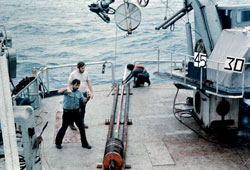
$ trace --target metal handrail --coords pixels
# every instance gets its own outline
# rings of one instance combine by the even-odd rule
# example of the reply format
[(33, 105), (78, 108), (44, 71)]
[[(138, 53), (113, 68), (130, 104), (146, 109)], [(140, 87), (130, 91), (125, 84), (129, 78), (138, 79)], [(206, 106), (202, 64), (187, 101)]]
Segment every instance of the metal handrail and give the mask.
[[(135, 64), (140, 62), (141, 63), (157, 63), (157, 69), (159, 73), (160, 71), (160, 63), (170, 63), (171, 65), (171, 70), (170, 68), (171, 74), (171, 78), (173, 74), (173, 68), (175, 68), (176, 68), (176, 64), (182, 64), (182, 68), (184, 71), (184, 82), (186, 85), (186, 79), (189, 79), (186, 75), (186, 70), (185, 68), (187, 64), (187, 61), (189, 61), (193, 60), (193, 56), (186, 54), (177, 52), (167, 49), (162, 50), (158, 47), (154, 47), (157, 51), (157, 60), (137, 60), (133, 62)], [(17, 94), (13, 96), (12, 95), (13, 102), (16, 98), (16, 97), (23, 93), (26, 89), (36, 81), (36, 82), (40, 81), (38, 79), (41, 75), (46, 78), (46, 85), (48, 92), (50, 88), (49, 81), (49, 70), (51, 70), (59, 68), (71, 67), (73, 71), (73, 67), (77, 66), (75, 65), (77, 64), (66, 64), (64, 65), (55, 66), (51, 66), (45, 67), (40, 69), (35, 78), (35, 79), (31, 82), (23, 89)], [(221, 64), (225, 64), (223, 62), (207, 59), (207, 63), (211, 62), (216, 64), (216, 69), (213, 69), (216, 71), (216, 75), (215, 82), (216, 90), (215, 94), (219, 96), (219, 81), (218, 76), (220, 71), (219, 69)], [(110, 61), (97, 61), (99, 62), (94, 62), (86, 63), (86, 65), (108, 64), (112, 65), (111, 66), (112, 72), (112, 84), (116, 83), (115, 82), (114, 64)], [(243, 70), (242, 77), (242, 92), (241, 97), (245, 96), (244, 95), (245, 83), (244, 79), (245, 75), (245, 73)], [(161, 52), (167, 53), (171, 56), (169, 60), (161, 60), (160, 55), (164, 54)], [(172, 60), (174, 55), (176, 55), (180, 56), (185, 59)], [(203, 71), (201, 67), (200, 84), (200, 88), (202, 88), (202, 84), (203, 80), (202, 79), (202, 73)], [(245, 63), (244, 66), (250, 64), (250, 63)], [(44, 79), (42, 79), (42, 83), (44, 83)], [(46, 74), (46, 77), (43, 75)], [(173, 67), (173, 63), (174, 63), (174, 67)]]
[[(66, 65), (52, 66), (48, 66), (44, 68), (40, 69), (40, 72), (39, 70), (38, 75), (43, 74), (45, 72), (46, 72), (47, 88), (49, 92), (49, 82), (48, 78), (49, 76), (48, 71), (54, 69), (68, 67), (72, 67), (70, 68), (76, 67), (76, 64), (64, 64)], [(109, 64), (111, 65), (112, 73), (112, 84), (116, 83), (115, 82), (115, 78), (114, 67), (113, 62), (109, 61), (99, 61), (97, 62), (93, 62), (85, 63), (85, 65), (90, 65), (105, 64)]]
[[(39, 75), (43, 73), (45, 70), (46, 72), (47, 86), (48, 92), (49, 90), (49, 82), (48, 78), (49, 76), (48, 71), (54, 69), (58, 68), (71, 67), (71, 68), (76, 67), (76, 64), (64, 64), (66, 65), (54, 66), (50, 66), (46, 67), (41, 70), (40, 71), (38, 74)], [(90, 65), (105, 64), (111, 64), (112, 73), (111, 77), (112, 75), (112, 84), (116, 83), (115, 82), (115, 79), (114, 66), (112, 62), (110, 61), (98, 61), (100, 62), (95, 62), (85, 63), (85, 65)]]
[(20, 91), (16, 94), (12, 96), (12, 100), (17, 98), (19, 96), (27, 89), (32, 85), (33, 85), (36, 80), (37, 82), (37, 77), (36, 77), (28, 84)]
[[(36, 85), (37, 89), (36, 88), (37, 92), (35, 95), (36, 96), (39, 98), (38, 87), (40, 77), (44, 75), (44, 73), (46, 73), (46, 77), (47, 89), (49, 92), (49, 70), (57, 69), (59, 68), (72, 67), (72, 68), (76, 66), (76, 64), (65, 64), (67, 65), (52, 66), (48, 66), (40, 69), (38, 73), (36, 74), (34, 79), (20, 91), (16, 94), (12, 96), (12, 101), (13, 105), (15, 105), (15, 101), (17, 97), (22, 95), (27, 89), (29, 94), (26, 95), (30, 96), (31, 95), (29, 91), (29, 87), (34, 84), (37, 83)], [(98, 61), (100, 62), (95, 62), (85, 63), (85, 65), (90, 65), (105, 64), (109, 64), (111, 65), (112, 73), (111, 71), (112, 80), (112, 84), (114, 84), (115, 83), (114, 66), (112, 62), (110, 61)], [(40, 107), (40, 102), (38, 101), (39, 102), (37, 107)], [(42, 83), (44, 83), (44, 81), (42, 78)]]
[[(7, 43), (7, 36), (6, 38), (7, 33), (6, 29), (4, 25), (0, 25), (0, 27), (3, 27), (4, 35), (3, 36), (3, 40), (4, 38)], [(0, 49), (4, 48), (3, 47), (3, 42), (5, 41), (1, 40), (0, 45)]]
[[(170, 73), (171, 71), (171, 78), (173, 74), (173, 68), (172, 64), (175, 63), (182, 63), (184, 68), (183, 67), (185, 74), (184, 72), (184, 84), (186, 84), (186, 79), (189, 77), (186, 76), (186, 71), (185, 67), (187, 63), (187, 59), (189, 60), (193, 60), (194, 57), (190, 55), (173, 51), (171, 50), (166, 49), (164, 50), (160, 50), (160, 48), (159, 47), (155, 47), (158, 53), (157, 60), (138, 60), (134, 61), (134, 64), (138, 63), (155, 62), (156, 62), (158, 66), (157, 67), (158, 72), (160, 72), (160, 68), (159, 64), (162, 63), (171, 63), (171, 68)], [(219, 94), (219, 77), (218, 77), (220, 70), (220, 65), (223, 64), (223, 65), (226, 64), (222, 62), (209, 59), (207, 59), (207, 63), (210, 62), (215, 63), (216, 65), (216, 69), (214, 69), (216, 72), (215, 84), (216, 88), (216, 92), (209, 92), (209, 93), (224, 97), (239, 98), (244, 96), (245, 90), (245, 72), (243, 69), (242, 76), (242, 84), (241, 88), (242, 90), (241, 95), (233, 96), (232, 95), (228, 96), (223, 95)], [(165, 52), (168, 52), (170, 55), (170, 60), (162, 60), (160, 59), (160, 55), (161, 51)], [(184, 60), (173, 60), (173, 54), (176, 55), (184, 57)], [(201, 66), (200, 84), (200, 88), (202, 88), (203, 76), (202, 78), (203, 70)], [(244, 63), (244, 67), (246, 67), (246, 65), (250, 65), (250, 63)]]

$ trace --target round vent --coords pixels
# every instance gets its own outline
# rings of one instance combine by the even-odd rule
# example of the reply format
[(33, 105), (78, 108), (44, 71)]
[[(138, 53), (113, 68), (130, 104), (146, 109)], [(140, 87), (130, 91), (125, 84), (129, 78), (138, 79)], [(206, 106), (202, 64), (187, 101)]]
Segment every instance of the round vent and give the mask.
[(222, 99), (219, 104), (218, 104), (216, 108), (216, 112), (221, 116), (223, 117), (227, 114), (229, 113), (230, 109), (230, 103), (223, 98)]

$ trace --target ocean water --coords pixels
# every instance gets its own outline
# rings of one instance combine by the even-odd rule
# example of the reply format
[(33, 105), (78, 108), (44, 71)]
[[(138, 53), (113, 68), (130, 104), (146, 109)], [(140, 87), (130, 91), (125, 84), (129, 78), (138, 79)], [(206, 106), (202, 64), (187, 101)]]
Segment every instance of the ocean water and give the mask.
[[(169, 49), (179, 52), (186, 53), (185, 24), (188, 18), (186, 16), (175, 24), (174, 32), (168, 29), (156, 31), (155, 28), (164, 22), (164, 16), (168, 17), (183, 7), (183, 0), (150, 0), (149, 5), (145, 8), (140, 8), (142, 16), (141, 25), (130, 35), (116, 27), (114, 16), (110, 15), (111, 22), (108, 24), (104, 22), (95, 14), (89, 11), (88, 5), (95, 1), (89, 0), (61, 0), (57, 1), (47, 0), (25, 0), (27, 1), (14, 0), (10, 1), (6, 0), (1, 0), (0, 11), (0, 25), (4, 25), (9, 32), (10, 30), (12, 37), (13, 47), (17, 52), (17, 78), (13, 80), (16, 83), (26, 76), (31, 76), (31, 69), (64, 64), (74, 64), (80, 61), (90, 62), (101, 61), (112, 61), (115, 66), (115, 77), (117, 81), (121, 81), (125, 65), (136, 60), (153, 60), (157, 59), (157, 51), (155, 47), (162, 49)], [(91, 76), (92, 84), (110, 83), (111, 79), (110, 67), (108, 65), (105, 74), (101, 74), (102, 68), (101, 64), (96, 66), (87, 66), (87, 70)], [(51, 73), (52, 87), (59, 88), (65, 86), (67, 82), (68, 73), (72, 70), (62, 69)], [(157, 70), (157, 65), (153, 63), (144, 63), (151, 76), (153, 82), (168, 81), (153, 76), (153, 72)], [(219, 0), (218, 3), (235, 4), (250, 4), (249, 0)], [(117, 1), (110, 6), (116, 9), (123, 1)], [(192, 12), (189, 16), (189, 20), (193, 23)], [(161, 52), (161, 58), (165, 59), (166, 54)], [(130, 2), (137, 4), (136, 0)], [(166, 2), (168, 2), (168, 8), (166, 8)]]

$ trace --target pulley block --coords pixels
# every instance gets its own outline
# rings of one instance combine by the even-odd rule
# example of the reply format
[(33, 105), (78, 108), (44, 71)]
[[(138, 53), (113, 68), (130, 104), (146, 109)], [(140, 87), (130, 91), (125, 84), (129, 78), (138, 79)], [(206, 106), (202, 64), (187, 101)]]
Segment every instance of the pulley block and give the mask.
[(133, 30), (134, 30), (140, 25), (141, 19), (141, 12), (140, 10), (135, 4), (127, 2), (125, 2), (122, 4), (116, 9), (115, 16), (114, 16), (116, 24), (121, 30), (129, 32), (127, 33), (130, 34), (131, 34)]

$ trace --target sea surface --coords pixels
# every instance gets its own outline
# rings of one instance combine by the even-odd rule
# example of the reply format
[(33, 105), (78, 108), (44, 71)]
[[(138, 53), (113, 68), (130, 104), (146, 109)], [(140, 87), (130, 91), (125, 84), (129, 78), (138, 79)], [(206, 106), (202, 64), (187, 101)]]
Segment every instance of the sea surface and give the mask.
[[(17, 78), (14, 79), (15, 84), (23, 78), (32, 75), (31, 69), (35, 68), (37, 69), (47, 66), (55, 66), (63, 64), (75, 64), (79, 61), (91, 62), (104, 61), (113, 61), (115, 68), (115, 78), (119, 83), (122, 79), (125, 65), (133, 62), (137, 60), (156, 60), (158, 52), (155, 47), (161, 48), (160, 55), (161, 59), (166, 59), (164, 50), (169, 49), (182, 53), (186, 53), (185, 23), (189, 20), (193, 24), (192, 11), (188, 16), (190, 17), (185, 16), (176, 23), (173, 31), (168, 29), (156, 31), (155, 28), (164, 22), (164, 16), (169, 17), (183, 6), (183, 0), (150, 0), (149, 5), (145, 8), (140, 8), (142, 19), (138, 28), (130, 35), (116, 27), (114, 16), (110, 15), (111, 22), (107, 24), (100, 19), (97, 15), (89, 11), (88, 5), (96, 1), (88, 0), (27, 0), (23, 1), (17, 0), (1, 0), (0, 11), (0, 25), (4, 25), (9, 32), (10, 30), (12, 37), (13, 47), (17, 52)], [(109, 64), (106, 67), (105, 74), (102, 74), (102, 65), (87, 66), (93, 85), (111, 82), (111, 73)], [(66, 85), (70, 69), (62, 69), (50, 73), (51, 77), (51, 85), (55, 88), (59, 88)], [(152, 82), (161, 82), (168, 81), (154, 76), (153, 74), (157, 69), (156, 63), (141, 63), (145, 65), (151, 76)], [(217, 4), (250, 4), (250, 0), (219, 0)], [(116, 0), (110, 7), (116, 8), (124, 2)], [(137, 0), (129, 1), (137, 5)]]

